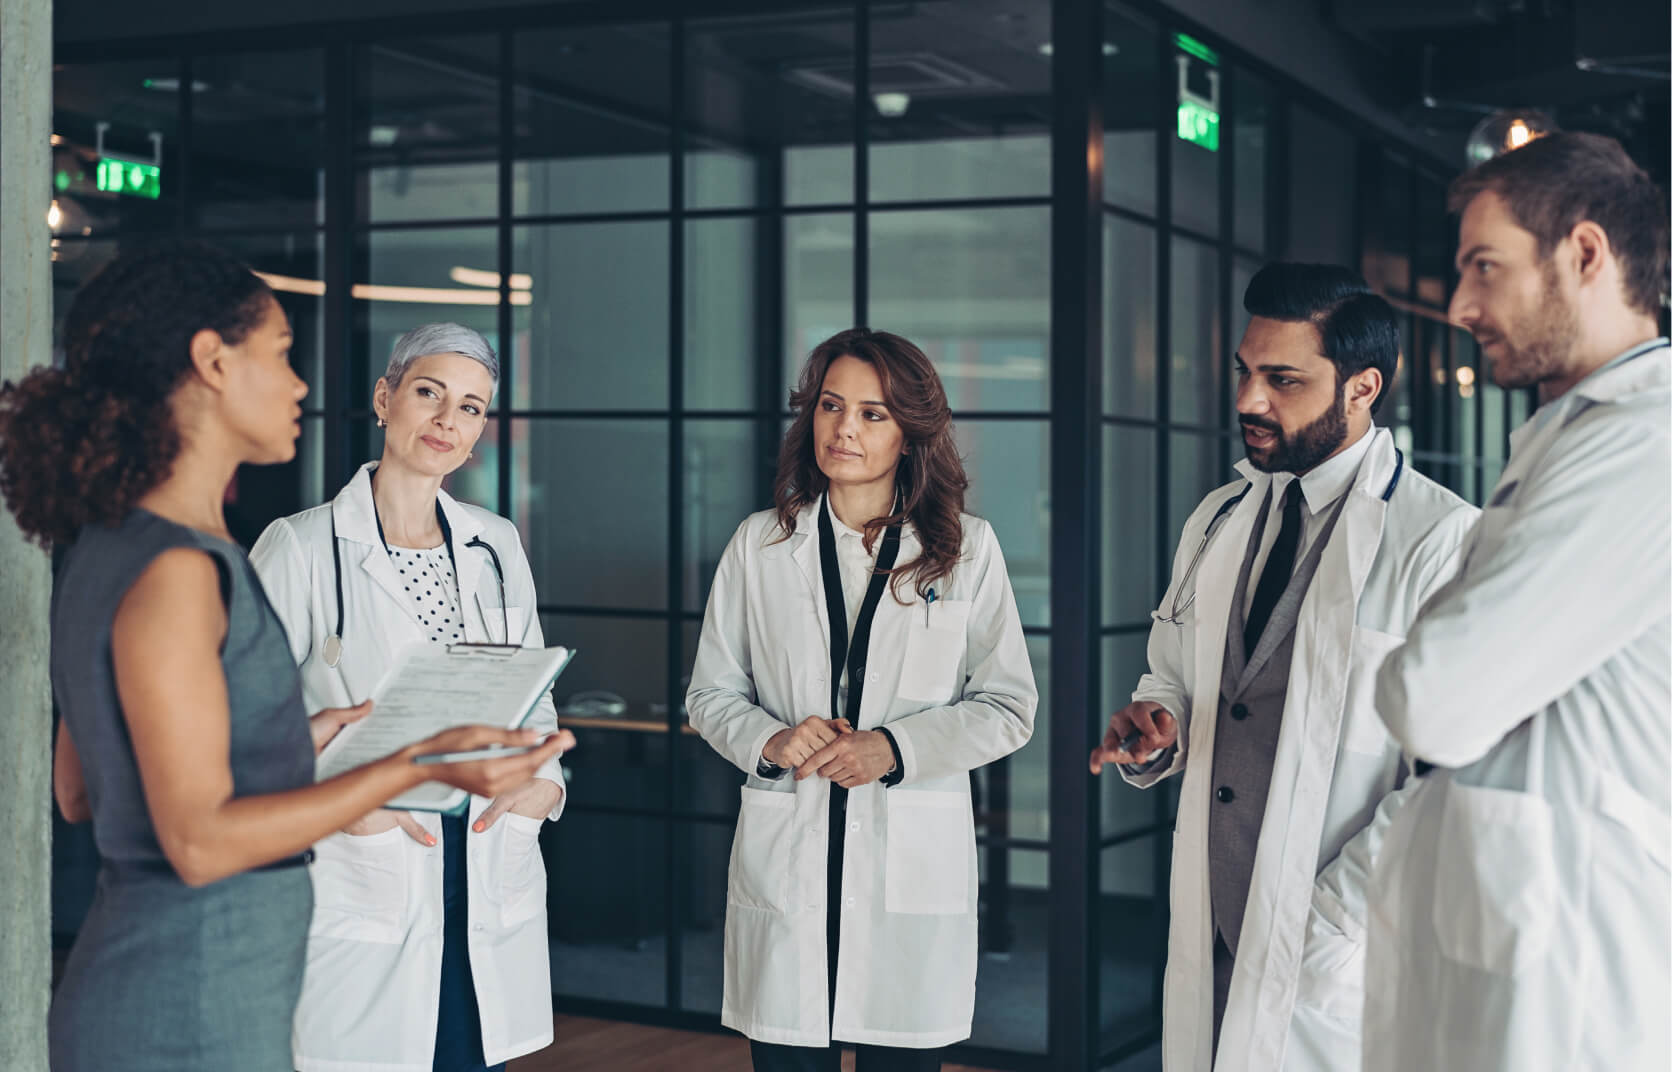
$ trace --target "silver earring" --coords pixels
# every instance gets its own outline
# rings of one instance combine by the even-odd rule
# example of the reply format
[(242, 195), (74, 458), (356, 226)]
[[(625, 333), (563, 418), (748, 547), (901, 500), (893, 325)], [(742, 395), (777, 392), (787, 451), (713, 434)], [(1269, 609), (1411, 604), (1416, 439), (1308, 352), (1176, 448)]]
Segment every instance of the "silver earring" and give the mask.
[(377, 427), (381, 429), (382, 428), (386, 428), (387, 424), (386, 420), (380, 417), (377, 421)]
[(474, 459), (474, 452), (472, 451), (467, 453), (467, 460)]

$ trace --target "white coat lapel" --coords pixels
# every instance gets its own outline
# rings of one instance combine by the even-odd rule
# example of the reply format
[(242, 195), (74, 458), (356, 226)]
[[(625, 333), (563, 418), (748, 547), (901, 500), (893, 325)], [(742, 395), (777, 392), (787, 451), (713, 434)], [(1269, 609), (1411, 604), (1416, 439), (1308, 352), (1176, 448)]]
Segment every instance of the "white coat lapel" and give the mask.
[(1192, 966), (1196, 978), (1210, 981), (1195, 987), (1168, 987), (1163, 1020), (1165, 1050), (1185, 1056), (1181, 1068), (1205, 1070), (1212, 1061), (1212, 928), (1207, 861), (1207, 824), (1220, 684), (1233, 590), (1253, 527), (1271, 480), (1245, 463), (1237, 468), (1252, 485), (1218, 528), (1204, 552), (1196, 577), (1194, 619), (1182, 627), (1194, 630), (1194, 662), (1190, 672), (1190, 716), (1183, 744), (1188, 757), (1178, 806), (1176, 849), (1189, 857), (1183, 872), (1175, 865), (1171, 902), (1173, 910), (1169, 930), (1169, 954)]
[(1282, 980), (1276, 1015), (1227, 1017), (1220, 1037), (1228, 1052), (1246, 1055), (1248, 1067), (1275, 1067), (1285, 1038), (1298, 980), (1307, 917), (1342, 726), (1358, 602), (1378, 552), (1388, 504), (1381, 499), (1397, 465), (1390, 432), (1376, 430), (1321, 559), (1300, 611), (1282, 723), (1237, 960), (1230, 1008), (1254, 1009), (1252, 988)]
[[(492, 576), (492, 568), (486, 551), (468, 546), (472, 540), (482, 538), (483, 527), (467, 509), (443, 490), (437, 495), (443, 516), (448, 522), (466, 640), (474, 642), (483, 640), (511, 642), (501, 636), (503, 616), (498, 606), (491, 607), (487, 604), (500, 598), (497, 579)], [(491, 590), (491, 598), (483, 600), (484, 584)], [(469, 608), (475, 608), (480, 620), (473, 622)]]
[[(363, 466), (332, 502), (332, 513), (337, 537), (354, 546), (343, 548), (343, 571), (357, 568), (390, 597), (416, 628), (418, 623), (415, 605), (398, 576), (380, 537), (371, 488), (371, 473), (378, 463), (372, 462)], [(345, 622), (345, 631), (353, 626)], [(352, 614), (351, 610), (345, 608), (345, 614)], [(364, 627), (372, 628), (369, 620)]]
[[(1198, 755), (1211, 755), (1230, 610), (1237, 577), (1257, 515), (1270, 484), (1269, 475), (1252, 473), (1250, 489), (1217, 530), (1203, 554), (1196, 581), (1196, 620), (1189, 626), (1195, 630), (1194, 667), (1191, 691), (1192, 714), (1187, 748)], [(1203, 769), (1203, 764), (1192, 763), (1186, 770), (1187, 778), (1192, 771)]]
[(811, 504), (802, 508), (796, 518), (796, 531), (788, 538), (791, 545), (790, 555), (807, 586), (808, 592), (816, 610), (815, 616), (824, 642), (825, 657), (824, 665), (828, 666), (828, 655), (830, 642), (829, 629), (823, 596), (822, 576), (819, 555), (818, 519), (824, 500), (822, 495)]

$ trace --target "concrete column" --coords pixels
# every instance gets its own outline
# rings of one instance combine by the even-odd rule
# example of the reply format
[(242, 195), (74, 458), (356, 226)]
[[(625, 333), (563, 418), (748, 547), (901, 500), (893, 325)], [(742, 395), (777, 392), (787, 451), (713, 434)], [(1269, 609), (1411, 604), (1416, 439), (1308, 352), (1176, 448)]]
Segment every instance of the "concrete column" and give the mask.
[[(19, 1072), (47, 1072), (46, 1018), (50, 980), (50, 810), (49, 559), (42, 550), (24, 541), (9, 512), (0, 508), (0, 1069)], [(46, 222), (51, 190), (52, 0), (0, 0), (0, 163), (0, 380), (17, 381), (32, 367), (51, 360), (50, 232)]]

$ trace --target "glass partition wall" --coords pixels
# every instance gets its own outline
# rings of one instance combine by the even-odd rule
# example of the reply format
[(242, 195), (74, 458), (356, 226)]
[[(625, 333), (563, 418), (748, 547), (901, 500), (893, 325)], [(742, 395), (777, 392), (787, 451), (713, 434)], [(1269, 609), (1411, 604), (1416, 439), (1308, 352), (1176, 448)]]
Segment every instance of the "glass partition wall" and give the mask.
[[(556, 690), (561, 719), (578, 733), (566, 819), (546, 828), (554, 994), (560, 1010), (698, 1027), (718, 1025), (727, 860), (741, 777), (688, 730), (682, 703), (712, 572), (738, 521), (766, 505), (790, 387), (813, 344), (854, 323), (897, 331), (923, 346), (944, 378), (973, 485), (967, 508), (992, 522), (1006, 555), (1043, 700), (1031, 744), (973, 776), (981, 857), (982, 949), (974, 1033), (960, 1060), (1013, 1068), (1097, 1068), (1150, 1047), (1158, 1036), (1173, 788), (1144, 793), (1085, 775), (1084, 756), (1143, 668), (1145, 636), (1183, 518), (1238, 458), (1230, 370), (1246, 281), (1266, 258), (1294, 255), (1354, 262), (1407, 313), (1405, 372), (1385, 413), (1413, 461), (1477, 499), (1502, 466), (1505, 434), (1527, 405), (1487, 385), (1469, 341), (1442, 323), (1452, 238), (1439, 208), (1445, 165), (1416, 158), (1153, 3), (1103, 9), (1064, 0), (932, 0), (914, 5), (655, 3), (554, 7), (168, 44), (78, 46), (57, 58), (55, 295), (63, 299), (125, 244), (168, 233), (222, 244), (268, 275), (296, 326), (295, 363), (311, 386), (297, 461), (239, 474), (231, 506), (236, 534), (250, 543), (269, 519), (325, 500), (381, 448), (369, 396), (395, 338), (419, 322), (453, 319), (482, 331), (501, 352), (504, 374), (483, 441), (449, 489), (516, 522), (533, 567), (547, 639), (581, 651)], [(92, 863), (87, 845), (60, 826), (55, 920), (66, 942), (82, 912)], [(100, 153), (158, 167), (157, 197), (101, 188)], [(1329, 180), (1308, 161), (1321, 145), (1344, 157)]]

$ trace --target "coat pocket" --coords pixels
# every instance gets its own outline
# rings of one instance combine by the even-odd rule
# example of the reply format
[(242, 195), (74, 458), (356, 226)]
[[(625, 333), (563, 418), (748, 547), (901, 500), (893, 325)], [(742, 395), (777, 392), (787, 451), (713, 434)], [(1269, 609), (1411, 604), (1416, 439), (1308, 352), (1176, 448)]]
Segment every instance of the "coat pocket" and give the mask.
[(1556, 911), (1556, 877), (1551, 807), (1544, 799), (1524, 792), (1460, 785), (1454, 781), (1448, 786), (1438, 838), (1434, 899), (1430, 907), (1437, 943), (1445, 957), (1492, 974), (1513, 977), (1542, 962), (1550, 946)]
[(783, 913), (787, 910), (793, 841), (796, 794), (792, 793), (753, 789), (746, 786), (741, 789), (742, 799), (728, 875), (728, 904)]
[(1314, 907), (1309, 910), (1296, 993), (1296, 1005), (1341, 1021), (1358, 1022), (1363, 1014), (1365, 967), (1365, 945), (1363, 939), (1347, 936)]
[(310, 931), (312, 935), (366, 942), (398, 944), (405, 938), (408, 889), (406, 857), (409, 835), (399, 827), (366, 837), (336, 833), (318, 843), (310, 870), (314, 886), (315, 907)]
[(544, 822), (544, 818), (532, 818), (508, 812), (501, 816), (495, 826), (504, 828), (500, 831), (498, 888), (500, 895), (500, 924), (504, 927), (514, 926), (538, 915), (545, 908), (546, 874), (539, 838)]
[(960, 693), (958, 675), (967, 645), (967, 627), (971, 601), (942, 600), (925, 605), (915, 604), (907, 608), (910, 616), (904, 653), (896, 695), (904, 699), (937, 704), (950, 702)]
[(1377, 673), (1388, 655), (1405, 642), (1403, 637), (1360, 626), (1354, 626), (1351, 645), (1351, 661), (1349, 669), (1341, 735), (1341, 747), (1348, 751), (1367, 755), (1380, 756), (1396, 749), (1376, 710), (1375, 695)]
[(963, 793), (889, 788), (884, 795), (887, 805), (885, 864), (885, 907), (888, 912), (912, 914), (961, 914), (972, 912), (970, 878), (973, 853), (973, 821), (969, 796)]

